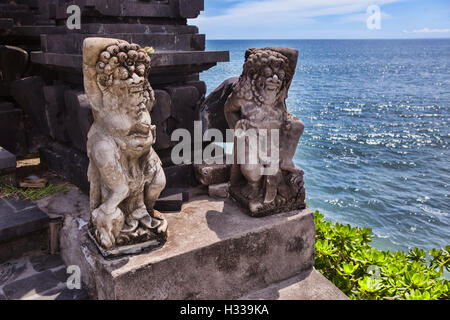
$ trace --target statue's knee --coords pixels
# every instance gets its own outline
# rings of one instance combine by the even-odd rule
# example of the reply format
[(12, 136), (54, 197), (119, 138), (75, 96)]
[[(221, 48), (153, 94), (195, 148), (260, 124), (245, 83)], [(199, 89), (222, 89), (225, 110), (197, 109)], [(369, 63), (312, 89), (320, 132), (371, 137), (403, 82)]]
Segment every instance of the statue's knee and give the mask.
[(303, 134), (304, 130), (305, 127), (303, 122), (299, 119), (295, 121), (293, 125), (294, 130), (300, 134)]
[(163, 170), (162, 167), (159, 167), (155, 176), (152, 182), (149, 187), (150, 188), (154, 191), (152, 192), (160, 192), (165, 188), (166, 184), (166, 178)]
[(262, 171), (261, 173), (262, 166), (260, 165), (241, 165), (241, 172), (243, 175), (249, 182), (256, 183), (260, 181), (262, 177)]

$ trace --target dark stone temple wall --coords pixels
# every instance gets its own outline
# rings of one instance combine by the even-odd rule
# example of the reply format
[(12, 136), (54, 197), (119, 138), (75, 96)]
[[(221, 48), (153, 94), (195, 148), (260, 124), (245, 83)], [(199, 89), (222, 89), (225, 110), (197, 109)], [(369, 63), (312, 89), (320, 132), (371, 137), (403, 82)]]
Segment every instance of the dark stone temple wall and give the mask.
[[(156, 95), (156, 102), (151, 115), (152, 121), (157, 127), (157, 142), (154, 147), (162, 159), (166, 172), (173, 184), (190, 184), (195, 182), (191, 166), (172, 166), (170, 159), (171, 148), (177, 143), (170, 140), (171, 133), (178, 128), (185, 128), (192, 132), (194, 120), (200, 120), (200, 107), (206, 92), (206, 84), (199, 80), (199, 74), (221, 62), (229, 61), (229, 53), (224, 51), (205, 51), (205, 35), (199, 34), (198, 28), (187, 24), (187, 19), (196, 18), (204, 8), (204, 0), (88, 0), (60, 1), (22, 0), (8, 1), (0, 0), (0, 57), (2, 72), (0, 104), (0, 144), (14, 153), (23, 154), (39, 149), (42, 163), (82, 188), (88, 191), (86, 144), (87, 136), (92, 120), (90, 106), (83, 88), (81, 48), (85, 37), (104, 37), (121, 39), (144, 46), (151, 46), (157, 51), (151, 55), (152, 67), (149, 79)], [(69, 30), (66, 25), (68, 16), (67, 7), (74, 4), (81, 8), (81, 29)], [(11, 55), (22, 62), (11, 64)]]

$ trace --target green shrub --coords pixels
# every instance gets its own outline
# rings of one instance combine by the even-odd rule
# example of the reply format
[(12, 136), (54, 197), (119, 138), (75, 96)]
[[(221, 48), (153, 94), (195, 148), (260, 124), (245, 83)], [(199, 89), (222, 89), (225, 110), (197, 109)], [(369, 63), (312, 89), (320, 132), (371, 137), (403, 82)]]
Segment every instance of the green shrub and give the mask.
[(368, 228), (351, 227), (350, 225), (334, 224), (325, 220), (323, 215), (316, 211), (314, 215), (316, 227), (316, 247), (315, 268), (352, 299), (392, 300), (396, 299), (425, 300), (450, 299), (450, 282), (443, 277), (444, 267), (448, 272), (450, 268), (450, 246), (440, 250), (434, 249), (429, 251), (428, 258), (425, 251), (417, 248), (411, 250), (407, 253), (399, 251), (395, 252), (378, 250), (370, 246), (373, 237), (372, 230)]

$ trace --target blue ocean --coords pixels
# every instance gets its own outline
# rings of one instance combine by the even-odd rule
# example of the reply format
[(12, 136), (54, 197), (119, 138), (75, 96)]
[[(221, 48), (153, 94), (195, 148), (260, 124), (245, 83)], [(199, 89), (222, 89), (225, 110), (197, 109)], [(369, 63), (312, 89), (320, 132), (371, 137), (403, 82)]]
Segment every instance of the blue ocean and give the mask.
[(207, 50), (230, 50), (231, 62), (221, 64), (202, 74), (201, 79), (207, 83), (209, 93), (224, 80), (241, 74), (245, 50), (250, 47), (280, 46), (299, 49), (299, 62), (287, 103), (289, 110), (305, 122), (305, 132), (298, 146), (295, 161), (304, 170), (308, 204), (311, 209), (321, 211), (329, 220), (352, 225), (371, 227), (376, 236), (373, 243), (376, 248), (387, 250), (406, 250), (411, 247), (419, 247), (424, 249), (439, 248), (450, 244), (450, 40), (258, 40), (226, 41), (207, 41)]

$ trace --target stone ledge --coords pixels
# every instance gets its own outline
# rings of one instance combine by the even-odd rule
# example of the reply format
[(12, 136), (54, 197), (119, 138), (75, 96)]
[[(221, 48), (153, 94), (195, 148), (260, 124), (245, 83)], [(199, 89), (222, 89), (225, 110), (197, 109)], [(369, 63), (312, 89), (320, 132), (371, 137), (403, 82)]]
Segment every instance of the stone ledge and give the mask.
[(18, 239), (36, 231), (47, 230), (49, 217), (39, 209), (30, 201), (21, 198), (17, 199), (9, 198), (8, 199), (0, 198), (0, 243), (2, 243)]
[[(152, 55), (152, 68), (169, 67), (174, 66), (206, 64), (214, 64), (218, 62), (229, 62), (229, 51), (166, 51), (164, 52), (157, 52)], [(31, 52), (31, 61), (38, 64), (75, 69), (81, 72), (82, 66), (82, 55), (72, 54), (44, 53), (40, 51)]]
[(349, 300), (349, 298), (319, 272), (314, 269), (278, 283), (273, 284), (263, 289), (240, 298), (239, 300)]
[[(312, 211), (308, 210), (286, 213), (259, 219), (251, 218), (244, 214), (232, 200), (216, 200), (194, 192), (190, 202), (184, 205), (181, 212), (165, 215), (169, 224), (169, 237), (165, 247), (155, 251), (111, 260), (104, 259), (86, 234), (86, 227), (79, 228), (79, 219), (68, 216), (64, 224), (61, 241), (61, 254), (67, 265), (80, 265), (83, 281), (90, 290), (91, 295), (100, 299), (235, 299), (313, 268), (314, 260), (314, 243), (315, 231)], [(88, 211), (83, 218), (89, 219)]]
[(7, 169), (15, 169), (16, 167), (16, 156), (0, 146), (0, 170)]

